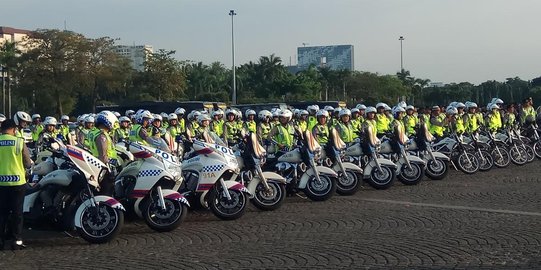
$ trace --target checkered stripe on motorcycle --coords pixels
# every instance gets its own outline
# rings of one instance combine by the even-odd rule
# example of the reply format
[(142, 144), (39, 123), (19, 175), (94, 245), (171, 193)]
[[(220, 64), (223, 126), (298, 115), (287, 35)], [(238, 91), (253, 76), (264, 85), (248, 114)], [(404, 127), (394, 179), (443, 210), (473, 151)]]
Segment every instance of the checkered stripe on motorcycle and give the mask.
[(143, 170), (138, 173), (137, 177), (146, 177), (157, 176), (161, 174), (162, 170)]
[(3, 175), (1, 176), (0, 177), (0, 182), (16, 182), (20, 180), (20, 177), (16, 175)]
[(210, 166), (206, 166), (202, 168), (202, 172), (213, 172), (220, 171), (226, 166), (224, 165), (214, 165)]
[(94, 166), (96, 167), (100, 167), (100, 163), (95, 159), (88, 156), (86, 158), (87, 162), (88, 162)]

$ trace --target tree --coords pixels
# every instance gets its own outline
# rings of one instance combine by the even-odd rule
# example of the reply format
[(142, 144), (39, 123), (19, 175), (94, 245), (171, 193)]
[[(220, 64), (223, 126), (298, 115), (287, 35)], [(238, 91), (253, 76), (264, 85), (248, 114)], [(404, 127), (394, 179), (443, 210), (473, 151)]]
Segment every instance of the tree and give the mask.
[(30, 98), (41, 107), (40, 110), (49, 114), (55, 113), (59, 115), (70, 112), (73, 108), (80, 89), (82, 79), (88, 59), (86, 52), (86, 45), (88, 41), (83, 35), (68, 31), (52, 30), (37, 30), (31, 37), (25, 41), (25, 45), (31, 49), (26, 53), (22, 57), (24, 61), (21, 67), (21, 78), (22, 88), (28, 90), (31, 94)]
[(176, 51), (167, 51), (162, 49), (157, 52), (151, 54), (145, 63), (144, 62), (147, 87), (146, 91), (159, 101), (172, 101), (184, 97), (187, 84), (185, 75), (182, 67), (182, 63), (172, 57)]
[(131, 77), (133, 71), (129, 64), (129, 60), (117, 54), (114, 50), (114, 40), (108, 37), (102, 37), (100, 38), (88, 40), (86, 47), (86, 51), (88, 56), (85, 73), (85, 82), (88, 89), (88, 95), (91, 102), (84, 102), (84, 98), (81, 107), (85, 104), (89, 104), (91, 108), (86, 108), (94, 112), (98, 100), (114, 100), (118, 94), (125, 94), (126, 85)]
[[(19, 58), (21, 51), (17, 48), (18, 44), (15, 42), (5, 41), (0, 48), (0, 66), (2, 70), (2, 106), (4, 114), (8, 113), (8, 115), (11, 115), (11, 104), (12, 82), (12, 78), (16, 72), (19, 64)], [(6, 85), (7, 85), (8, 105), (8, 110), (6, 110), (6, 94), (5, 90)], [(7, 80), (7, 84), (6, 83), (5, 80)]]

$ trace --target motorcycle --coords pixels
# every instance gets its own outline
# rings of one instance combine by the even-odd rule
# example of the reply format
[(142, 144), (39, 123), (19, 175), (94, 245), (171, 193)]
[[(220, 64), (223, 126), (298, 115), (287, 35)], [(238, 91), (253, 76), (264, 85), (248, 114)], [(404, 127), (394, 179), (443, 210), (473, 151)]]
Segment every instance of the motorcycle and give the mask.
[(336, 129), (331, 127), (331, 130), (328, 143), (323, 148), (321, 153), (320, 162), (324, 164), (324, 166), (328, 167), (334, 170), (338, 175), (337, 187), (336, 192), (341, 195), (352, 195), (357, 192), (361, 185), (363, 172), (360, 167), (350, 162), (344, 161), (342, 159), (343, 152), (345, 151), (346, 145), (341, 139)]
[(509, 165), (511, 161), (509, 152), (503, 141), (497, 138), (496, 138), (495, 134), (486, 130), (481, 130), (481, 133), (479, 137), (479, 141), (486, 143), (489, 147), (488, 152), (489, 150), (493, 160), (495, 166), (499, 168), (504, 168)]
[[(53, 159), (64, 160), (60, 162), (50, 163), (37, 168), (40, 173), (47, 173), (44, 177), (32, 186), (27, 189), (24, 201), (23, 211), (26, 221), (40, 223), (44, 218), (60, 225), (66, 229), (71, 229), (75, 228), (82, 238), (91, 243), (104, 243), (113, 239), (120, 231), (123, 226), (125, 209), (122, 204), (112, 197), (101, 195), (97, 196), (93, 193), (100, 190), (100, 183), (109, 172), (108, 166), (84, 150), (74, 146), (66, 145), (56, 139), (51, 145), (50, 149)], [(57, 165), (59, 170), (54, 170)], [(45, 170), (51, 170), (48, 174)]]
[(375, 137), (375, 134), (368, 133), (368, 137), (372, 139), (368, 147), (368, 152), (363, 151), (363, 148), (359, 139), (352, 145), (347, 148), (345, 154), (346, 160), (359, 165), (363, 170), (363, 179), (369, 183), (374, 189), (387, 189), (392, 186), (396, 178), (396, 172), (397, 166), (392, 161), (377, 156), (377, 153), (380, 149), (380, 141)]
[(463, 137), (458, 135), (454, 132), (448, 137), (446, 137), (433, 145), (435, 151), (441, 152), (449, 156), (454, 167), (459, 169), (467, 174), (473, 174), (479, 170), (479, 161), (476, 155), (472, 154), (468, 145), (463, 141)]
[(182, 175), (181, 166), (172, 155), (159, 149), (157, 149), (134, 142), (124, 141), (125, 148), (133, 155), (136, 160), (127, 164), (117, 176), (115, 182), (115, 197), (129, 205), (133, 205), (133, 209), (137, 216), (144, 219), (146, 224), (152, 229), (156, 231), (163, 232), (171, 231), (177, 228), (186, 217), (189, 205), (189, 203), (186, 198), (176, 191), (180, 186), (182, 182)]
[(470, 147), (474, 154), (479, 160), (479, 171), (487, 171), (491, 169), (494, 165), (494, 161), (492, 155), (487, 151), (491, 147), (486, 143), (481, 141), (478, 133), (468, 133), (464, 140)]
[(425, 161), (418, 157), (407, 153), (406, 152), (404, 147), (400, 147), (400, 152), (396, 153), (393, 150), (389, 139), (382, 141), (379, 152), (382, 156), (387, 156), (388, 159), (391, 159), (394, 153), (399, 157), (396, 160), (397, 169), (396, 173), (400, 182), (401, 182), (405, 185), (416, 185), (423, 179), (426, 164)]
[(433, 150), (432, 144), (434, 137), (430, 133), (427, 128), (425, 122), (420, 122), (418, 127), (414, 138), (409, 139), (405, 145), (405, 151), (412, 152), (423, 160), (424, 160), (426, 164), (425, 171), (425, 175), (429, 178), (433, 180), (441, 180), (447, 176), (448, 172), (448, 167), (449, 157), (439, 152)]
[(234, 152), (229, 148), (214, 134), (205, 132), (203, 136), (205, 137), (205, 141), (193, 140), (190, 144), (189, 148), (194, 150), (187, 154), (188, 158), (182, 162), (182, 174), (185, 180), (178, 190), (179, 192), (192, 200), (199, 201), (201, 205), (206, 208), (210, 208), (214, 215), (223, 220), (232, 220), (240, 218), (245, 212), (248, 197), (252, 196), (251, 192), (242, 184), (234, 181), (240, 173), (240, 169)]
[(336, 190), (336, 183), (338, 176), (336, 172), (329, 168), (322, 166), (317, 166), (315, 161), (321, 153), (321, 146), (315, 140), (310, 132), (306, 131), (299, 136), (296, 146), (293, 150), (288, 151), (277, 157), (272, 159), (268, 158), (265, 165), (265, 169), (274, 171), (285, 178), (287, 183), (287, 191), (291, 194), (297, 193), (302, 190), (310, 200), (317, 201), (325, 201), (332, 197)]
[(238, 163), (241, 170), (240, 179), (242, 184), (247, 183), (247, 188), (253, 196), (250, 200), (254, 206), (261, 210), (274, 210), (280, 208), (286, 196), (286, 180), (281, 176), (273, 172), (263, 171), (261, 167), (266, 161), (266, 152), (257, 139), (256, 134), (252, 133), (246, 134), (242, 133), (243, 142), (234, 147)]

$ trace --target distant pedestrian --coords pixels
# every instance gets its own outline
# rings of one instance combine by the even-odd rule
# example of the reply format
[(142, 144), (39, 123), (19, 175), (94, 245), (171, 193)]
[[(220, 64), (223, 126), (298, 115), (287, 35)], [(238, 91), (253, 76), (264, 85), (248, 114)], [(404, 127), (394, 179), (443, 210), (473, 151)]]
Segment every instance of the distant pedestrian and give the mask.
[(0, 129), (1, 133), (0, 138), (0, 173), (0, 233), (1, 237), (0, 248), (3, 249), (6, 240), (10, 240), (12, 249), (20, 249), (25, 247), (22, 240), (21, 236), (23, 224), (23, 207), (25, 191), (26, 177), (26, 173), (25, 168), (29, 168), (32, 164), (28, 148), (26, 146), (23, 138), (16, 137), (16, 130), (17, 126), (14, 120), (8, 119), (3, 122)]

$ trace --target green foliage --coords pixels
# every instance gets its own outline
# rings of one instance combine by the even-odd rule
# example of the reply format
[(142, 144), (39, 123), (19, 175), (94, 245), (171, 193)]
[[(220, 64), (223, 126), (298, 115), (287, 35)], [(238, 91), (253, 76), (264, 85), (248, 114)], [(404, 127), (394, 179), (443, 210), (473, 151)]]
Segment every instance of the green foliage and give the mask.
[[(56, 30), (37, 30), (32, 37), (21, 44), (28, 49), (24, 52), (18, 51), (17, 44), (6, 42), (0, 48), (0, 64), (9, 74), (12, 79), (7, 86), (13, 88), (13, 108), (41, 113), (45, 115), (76, 114), (93, 111), (97, 104), (124, 104), (139, 101), (174, 101), (178, 100), (231, 101), (232, 71), (217, 61), (208, 65), (201, 62), (179, 61), (174, 58), (175, 51), (159, 50), (149, 55), (144, 64), (144, 71), (132, 70), (129, 60), (115, 53), (114, 40), (108, 37), (89, 39), (78, 33)], [(429, 106), (435, 104), (447, 104), (452, 101), (472, 100), (484, 105), (496, 96), (507, 102), (518, 101), (530, 96), (541, 102), (541, 77), (528, 81), (517, 78), (507, 78), (505, 82), (489, 81), (476, 85), (465, 82), (448, 84), (442, 87), (428, 87), (431, 80), (416, 78), (407, 70), (402, 70), (395, 75), (381, 75), (376, 73), (341, 70), (312, 66), (295, 74), (290, 73), (279, 57), (272, 54), (239, 66), (236, 71), (237, 95), (239, 103), (254, 103), (322, 100), (342, 100), (352, 105), (363, 102), (370, 105), (380, 101), (395, 105), (400, 99), (417, 106)]]

